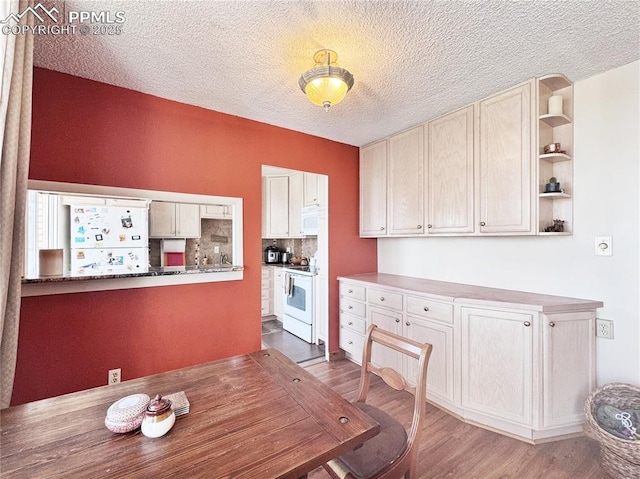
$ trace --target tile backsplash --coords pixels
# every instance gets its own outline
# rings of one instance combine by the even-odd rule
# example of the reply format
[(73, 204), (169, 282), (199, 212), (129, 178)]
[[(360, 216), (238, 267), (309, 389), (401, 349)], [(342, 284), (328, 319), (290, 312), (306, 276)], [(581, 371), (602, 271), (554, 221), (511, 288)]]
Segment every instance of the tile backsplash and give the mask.
[[(285, 239), (276, 239), (275, 244), (282, 252), (286, 252), (288, 247), (293, 256), (303, 256), (310, 258), (317, 250), (317, 237), (308, 237), (306, 238), (297, 238), (293, 239), (289, 238)], [(274, 244), (274, 239), (266, 239), (262, 238), (262, 252), (267, 247)]]
[[(221, 254), (226, 254), (229, 262), (232, 262), (232, 220), (220, 219), (201, 219), (201, 237), (196, 239), (186, 239), (186, 262), (187, 266), (192, 266), (196, 265), (196, 256), (198, 256), (198, 264), (202, 266), (205, 253), (208, 258), (208, 264), (213, 264), (220, 263)], [(160, 256), (160, 239), (150, 239), (149, 246), (150, 247), (149, 258), (151, 266), (160, 266), (161, 262)], [(214, 253), (214, 247), (219, 246), (219, 253)]]

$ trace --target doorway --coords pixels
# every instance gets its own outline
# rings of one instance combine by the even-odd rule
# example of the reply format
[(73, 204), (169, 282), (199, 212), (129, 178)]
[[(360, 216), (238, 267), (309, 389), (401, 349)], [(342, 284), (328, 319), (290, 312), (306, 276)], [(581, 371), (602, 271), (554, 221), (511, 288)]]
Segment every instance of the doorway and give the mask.
[[(262, 251), (277, 249), (282, 255), (275, 261), (273, 255), (263, 254), (262, 275), (262, 347), (272, 347), (279, 350), (296, 362), (327, 357), (328, 322), (328, 175), (262, 165)], [(296, 336), (296, 331), (288, 328), (283, 305), (288, 300), (285, 291), (286, 269), (294, 259), (313, 268), (314, 283), (313, 294), (313, 332), (310, 342), (307, 333), (304, 340)], [(305, 230), (302, 213), (308, 215), (309, 208), (317, 215), (317, 230)]]

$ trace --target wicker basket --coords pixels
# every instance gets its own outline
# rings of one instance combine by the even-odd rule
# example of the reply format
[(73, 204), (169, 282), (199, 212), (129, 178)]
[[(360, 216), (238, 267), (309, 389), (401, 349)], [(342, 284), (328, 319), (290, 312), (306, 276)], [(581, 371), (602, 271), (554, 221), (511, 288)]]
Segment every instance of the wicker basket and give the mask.
[(585, 405), (585, 412), (587, 420), (585, 427), (585, 433), (600, 443), (601, 459), (602, 468), (614, 479), (623, 479), (640, 478), (640, 441), (623, 439), (615, 436), (604, 429), (596, 422), (595, 415), (597, 407), (602, 404), (607, 404), (620, 409), (640, 409), (640, 388), (635, 387), (628, 384), (616, 383), (611, 383), (596, 389), (588, 398)]

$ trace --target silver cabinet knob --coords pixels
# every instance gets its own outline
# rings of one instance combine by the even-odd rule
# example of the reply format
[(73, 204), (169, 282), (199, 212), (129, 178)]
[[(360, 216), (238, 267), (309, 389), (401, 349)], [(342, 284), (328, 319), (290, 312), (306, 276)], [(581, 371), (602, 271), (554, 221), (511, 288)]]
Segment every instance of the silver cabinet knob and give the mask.
[(426, 306), (422, 309), (426, 312), (430, 311), (428, 310), (430, 309)]
[(380, 297), (380, 301), (383, 302), (385, 301), (385, 298), (384, 297)]
[(430, 223), (429, 225), (428, 223), (427, 228), (432, 228), (433, 227)]
[(354, 290), (350, 289), (348, 291), (349, 294), (353, 293), (353, 291)]
[(350, 321), (349, 320), (348, 325), (352, 326), (350, 325), (352, 325), (354, 324)]
[(422, 229), (422, 225), (417, 225), (417, 229)]
[(481, 221), (480, 224), (480, 226), (486, 226), (486, 223), (483, 221)]
[(523, 323), (525, 327), (528, 327), (532, 324), (528, 321), (526, 321)]
[(404, 324), (406, 324), (406, 326), (410, 326), (411, 323), (408, 321)]
[(348, 344), (351, 344), (349, 345), (353, 344), (353, 341), (348, 341)]
[(353, 308), (350, 304), (348, 307), (349, 310), (353, 309)]
[(549, 325), (551, 327), (555, 327), (555, 322), (550, 322)]
[(395, 319), (395, 322), (398, 323), (400, 322), (400, 319)]
[(385, 228), (384, 227), (380, 227), (380, 231), (384, 231)]

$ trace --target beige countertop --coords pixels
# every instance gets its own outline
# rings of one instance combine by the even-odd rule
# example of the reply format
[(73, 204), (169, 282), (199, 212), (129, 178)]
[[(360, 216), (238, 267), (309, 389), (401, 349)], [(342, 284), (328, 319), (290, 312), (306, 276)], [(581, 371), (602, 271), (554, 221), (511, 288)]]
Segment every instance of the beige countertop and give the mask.
[(337, 278), (354, 282), (368, 283), (384, 287), (427, 295), (435, 299), (439, 299), (459, 304), (482, 304), (491, 306), (531, 310), (547, 313), (582, 310), (591, 310), (604, 306), (602, 301), (564, 297), (502, 289), (433, 280), (380, 273), (366, 273)]

